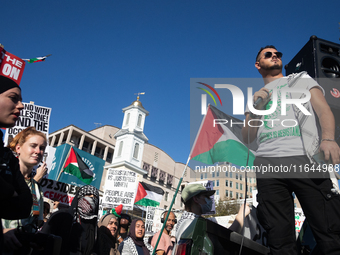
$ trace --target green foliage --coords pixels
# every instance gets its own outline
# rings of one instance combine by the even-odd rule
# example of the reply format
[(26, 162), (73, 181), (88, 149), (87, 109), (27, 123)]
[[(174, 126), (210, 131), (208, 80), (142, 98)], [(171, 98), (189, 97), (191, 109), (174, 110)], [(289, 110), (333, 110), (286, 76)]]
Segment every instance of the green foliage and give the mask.
[(224, 199), (226, 200), (219, 199), (218, 203), (216, 203), (216, 214), (213, 216), (226, 216), (238, 213), (240, 206), (241, 205), (237, 204), (236, 200)]

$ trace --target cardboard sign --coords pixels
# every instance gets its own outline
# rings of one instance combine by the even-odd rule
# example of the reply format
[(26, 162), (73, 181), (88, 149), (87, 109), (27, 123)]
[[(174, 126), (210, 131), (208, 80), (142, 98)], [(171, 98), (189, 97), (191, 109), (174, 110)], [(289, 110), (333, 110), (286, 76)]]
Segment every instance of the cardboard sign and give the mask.
[(0, 48), (0, 75), (8, 78), (12, 80), (17, 83), (18, 87), (19, 86), (25, 66), (25, 61), (24, 61), (20, 58), (10, 53), (5, 51), (1, 46)]
[(137, 180), (137, 173), (132, 171), (127, 170), (115, 169), (109, 168), (106, 179), (103, 200), (103, 207), (114, 208), (119, 205), (123, 203), (123, 210), (133, 210), (133, 206), (136, 194)]

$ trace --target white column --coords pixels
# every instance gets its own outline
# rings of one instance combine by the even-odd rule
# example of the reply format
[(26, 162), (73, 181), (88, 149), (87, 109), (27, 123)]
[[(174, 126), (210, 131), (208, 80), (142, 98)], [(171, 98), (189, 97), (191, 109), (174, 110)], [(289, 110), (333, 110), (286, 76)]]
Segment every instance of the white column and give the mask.
[(60, 135), (59, 142), (58, 140), (58, 145), (59, 147), (62, 143), (64, 137), (64, 133), (63, 131)]
[(93, 143), (92, 148), (91, 155), (95, 155), (95, 150), (97, 145), (97, 141), (95, 140)]
[(80, 144), (79, 142), (79, 147), (78, 147), (81, 151), (82, 149), (85, 138), (85, 135), (83, 134), (81, 137)]

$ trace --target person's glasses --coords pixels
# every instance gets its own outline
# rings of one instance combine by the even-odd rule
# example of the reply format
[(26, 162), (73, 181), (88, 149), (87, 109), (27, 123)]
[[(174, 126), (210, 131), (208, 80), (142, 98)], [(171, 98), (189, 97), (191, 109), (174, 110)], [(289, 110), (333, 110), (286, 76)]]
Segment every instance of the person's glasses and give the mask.
[(265, 52), (264, 54), (264, 58), (271, 58), (274, 53), (277, 57), (277, 58), (281, 59), (283, 55), (281, 52)]

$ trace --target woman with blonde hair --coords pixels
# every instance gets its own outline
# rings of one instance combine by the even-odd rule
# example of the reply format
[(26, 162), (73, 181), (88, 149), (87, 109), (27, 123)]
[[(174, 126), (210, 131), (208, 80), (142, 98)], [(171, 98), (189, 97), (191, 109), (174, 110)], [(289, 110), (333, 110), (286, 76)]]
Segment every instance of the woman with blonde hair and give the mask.
[[(42, 160), (45, 149), (47, 145), (47, 141), (46, 137), (43, 133), (38, 131), (33, 127), (28, 127), (15, 136), (13, 140), (10, 142), (9, 147), (16, 153), (19, 160), (20, 171), (24, 177), (27, 184), (31, 192), (33, 203), (29, 217), (24, 219), (16, 220), (2, 220), (2, 224), (5, 228), (4, 232), (17, 227), (24, 227), (26, 232), (34, 233), (37, 229), (38, 220), (43, 220), (44, 206), (43, 195), (40, 187), (37, 182), (31, 175), (34, 166), (38, 164)], [(17, 243), (16, 237), (13, 235), (11, 239), (13, 243)]]

